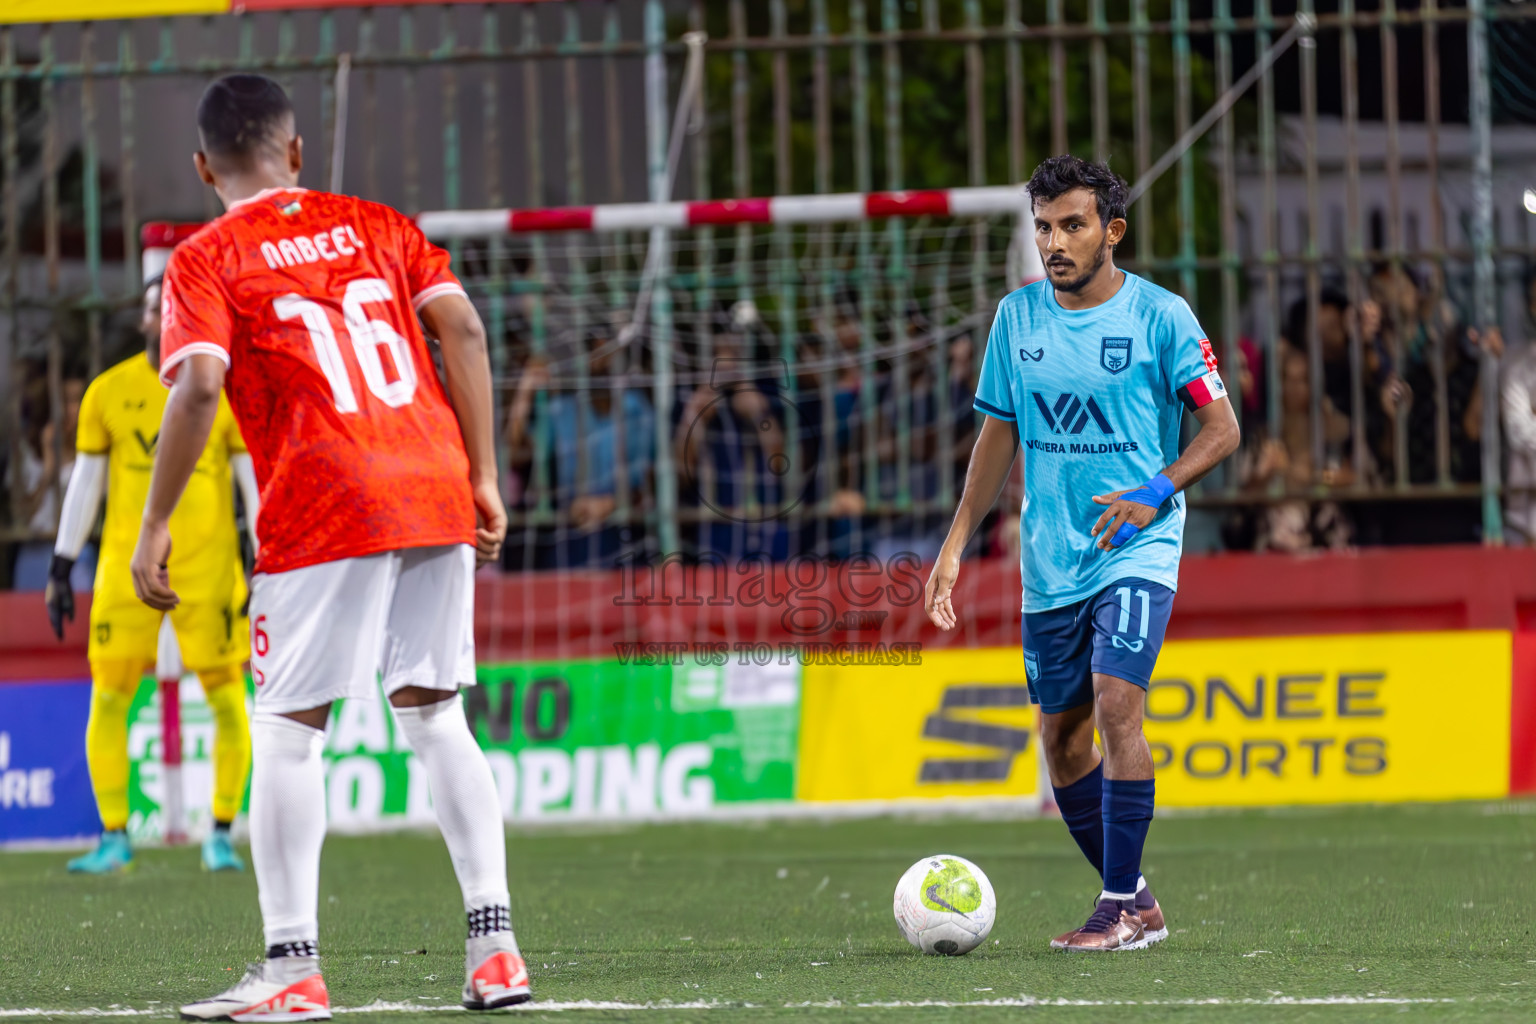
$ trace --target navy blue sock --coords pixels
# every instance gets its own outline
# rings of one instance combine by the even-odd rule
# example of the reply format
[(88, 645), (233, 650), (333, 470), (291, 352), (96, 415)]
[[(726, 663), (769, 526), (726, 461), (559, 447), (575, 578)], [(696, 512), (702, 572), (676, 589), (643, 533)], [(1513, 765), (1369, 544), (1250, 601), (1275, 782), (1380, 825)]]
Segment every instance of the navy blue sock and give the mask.
[(1106, 893), (1134, 894), (1138, 882), (1142, 852), (1154, 809), (1154, 780), (1107, 780), (1103, 782), (1103, 827), (1104, 833), (1103, 882)]
[(1053, 788), (1055, 799), (1062, 817), (1072, 836), (1096, 872), (1103, 875), (1105, 842), (1103, 796), (1103, 766), (1102, 761), (1084, 777), (1066, 786)]

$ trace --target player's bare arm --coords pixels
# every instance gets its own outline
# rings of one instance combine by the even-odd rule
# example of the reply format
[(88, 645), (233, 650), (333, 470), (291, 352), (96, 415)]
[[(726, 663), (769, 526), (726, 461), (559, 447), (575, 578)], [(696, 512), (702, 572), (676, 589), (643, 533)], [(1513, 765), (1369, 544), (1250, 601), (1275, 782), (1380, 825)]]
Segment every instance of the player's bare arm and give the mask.
[(963, 493), (956, 515), (927, 582), (925, 594), (925, 609), (931, 621), (942, 630), (951, 630), (958, 623), (950, 596), (958, 577), (961, 554), (976, 530), (995, 503), (1007, 479), (1017, 453), (1018, 443), (1014, 426), (991, 416), (985, 416), (969, 462)]
[(1118, 547), (1137, 532), (1150, 524), (1161, 504), (1174, 494), (1202, 479), (1222, 461), (1237, 450), (1240, 442), (1240, 428), (1230, 401), (1224, 397), (1192, 412), (1201, 428), (1180, 457), (1156, 478), (1141, 487), (1095, 496), (1095, 504), (1108, 506), (1091, 529), (1091, 535), (1098, 537), (1097, 547), (1105, 551)]
[(168, 521), (187, 485), (212, 431), (224, 382), (225, 364), (213, 355), (194, 354), (183, 361), (171, 390), (161, 425), (141, 532), (129, 566), (137, 596), (151, 607), (165, 611), (175, 608), (180, 600), (170, 586), (167, 569), (172, 545)]
[(499, 488), (494, 442), (494, 423), (490, 366), (484, 327), (474, 307), (464, 295), (448, 294), (429, 302), (419, 313), (428, 333), (437, 338), (441, 347), (449, 400), (458, 421), (468, 457), (477, 518), (476, 541), (477, 565), (483, 565), (498, 559), (508, 523)]

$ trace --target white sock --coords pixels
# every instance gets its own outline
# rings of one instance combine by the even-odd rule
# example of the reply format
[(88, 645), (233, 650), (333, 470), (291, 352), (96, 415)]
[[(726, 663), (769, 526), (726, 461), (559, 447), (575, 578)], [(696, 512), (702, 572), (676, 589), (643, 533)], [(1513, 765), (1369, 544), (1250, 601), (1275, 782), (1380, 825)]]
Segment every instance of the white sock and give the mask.
[(319, 862), (326, 826), (324, 767), (321, 755), (325, 733), (276, 714), (258, 711), (251, 719), (252, 767), (249, 824), (250, 840), (267, 948), (318, 941), (317, 911)]
[(505, 839), (493, 774), (466, 721), (460, 697), (417, 707), (394, 707), (395, 716), (413, 751), (426, 769), (437, 820), (451, 856), (467, 913), (493, 908), (507, 908), (510, 901), (506, 870)]

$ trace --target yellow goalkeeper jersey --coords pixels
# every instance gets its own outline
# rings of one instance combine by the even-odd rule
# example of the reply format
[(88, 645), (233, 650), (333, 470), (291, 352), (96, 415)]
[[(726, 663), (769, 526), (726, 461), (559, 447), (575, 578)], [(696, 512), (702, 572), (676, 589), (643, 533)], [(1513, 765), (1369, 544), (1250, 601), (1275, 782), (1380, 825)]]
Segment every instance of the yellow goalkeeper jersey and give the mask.
[[(139, 353), (107, 370), (91, 383), (82, 400), (76, 444), (77, 453), (108, 455), (106, 512), (95, 584), (95, 602), (111, 604), (135, 600), (129, 568), (147, 498), (159, 429), (169, 392), (144, 354)], [(212, 434), (169, 524), (173, 547), (168, 568), (171, 584), (184, 603), (228, 603), (232, 592), (232, 574), (241, 575), (230, 463), (231, 456), (247, 451), (226, 398), (221, 395)]]

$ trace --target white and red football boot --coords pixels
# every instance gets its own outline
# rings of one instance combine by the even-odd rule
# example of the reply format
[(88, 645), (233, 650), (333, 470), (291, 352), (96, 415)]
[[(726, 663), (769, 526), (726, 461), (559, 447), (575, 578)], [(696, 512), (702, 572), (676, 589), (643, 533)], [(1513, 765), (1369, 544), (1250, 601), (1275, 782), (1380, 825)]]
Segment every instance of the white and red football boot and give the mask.
[(332, 1016), (326, 987), (315, 957), (284, 957), (251, 966), (241, 981), (228, 990), (214, 997), (182, 1006), (180, 1011), (182, 1019), (199, 1021), (271, 1022), (272, 1023), (329, 1020)]
[(462, 1005), (469, 1010), (491, 1010), (527, 1002), (532, 999), (527, 968), (511, 932), (504, 931), (469, 939), (466, 943), (466, 981), (462, 996)]

